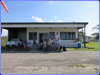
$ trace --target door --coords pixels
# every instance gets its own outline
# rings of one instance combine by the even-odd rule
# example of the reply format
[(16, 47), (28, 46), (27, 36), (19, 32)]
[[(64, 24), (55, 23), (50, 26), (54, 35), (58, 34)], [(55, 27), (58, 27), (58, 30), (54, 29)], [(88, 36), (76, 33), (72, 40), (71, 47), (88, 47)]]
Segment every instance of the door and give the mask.
[(49, 33), (43, 33), (43, 40), (44, 38), (47, 43), (49, 39)]
[(43, 41), (43, 33), (40, 33), (39, 36), (39, 42), (42, 43)]

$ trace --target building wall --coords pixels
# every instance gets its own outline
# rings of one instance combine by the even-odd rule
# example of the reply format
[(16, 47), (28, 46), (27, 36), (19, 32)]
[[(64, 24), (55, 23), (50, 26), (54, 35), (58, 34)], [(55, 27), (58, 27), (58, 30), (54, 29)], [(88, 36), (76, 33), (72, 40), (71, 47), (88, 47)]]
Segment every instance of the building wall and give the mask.
[(24, 40), (22, 41), (26, 41), (26, 30), (18, 30), (18, 38)]
[(93, 41), (93, 37), (88, 37), (88, 41)]
[[(78, 38), (77, 27), (72, 28), (74, 27), (68, 27), (64, 29), (64, 27), (56, 28), (58, 27), (51, 27), (51, 30), (50, 27), (46, 28), (48, 27), (43, 27), (39, 28), (41, 27), (36, 28), (38, 29), (34, 28), (30, 27), (32, 28), (27, 28), (27, 40), (28, 44), (30, 41), (32, 44), (33, 40), (29, 40), (29, 32), (37, 32), (37, 38), (36, 42), (39, 43), (39, 33), (44, 33), (55, 32), (55, 36), (56, 38), (60, 38), (60, 32), (75, 32), (76, 34), (76, 38)], [(60, 42), (69, 42), (70, 43), (75, 41), (73, 40), (63, 40)], [(58, 35), (56, 34), (58, 31)], [(52, 41), (53, 41), (53, 40), (52, 39)]]

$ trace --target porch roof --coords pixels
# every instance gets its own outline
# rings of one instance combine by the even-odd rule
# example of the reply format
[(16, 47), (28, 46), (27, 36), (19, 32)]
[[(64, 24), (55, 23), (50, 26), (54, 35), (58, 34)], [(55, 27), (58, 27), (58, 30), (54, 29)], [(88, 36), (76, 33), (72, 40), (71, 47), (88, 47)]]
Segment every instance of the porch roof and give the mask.
[(88, 22), (2, 22), (1, 25), (1, 27), (5, 28), (9, 28), (16, 27), (14, 28), (19, 27), (17, 28), (21, 27), (25, 27), (23, 28), (28, 27), (74, 27), (83, 28), (86, 24), (87, 26)]
[(1, 22), (1, 24), (8, 24), (6, 25), (11, 24), (56, 24), (54, 25), (59, 24), (83, 24), (87, 25), (89, 23), (87, 22)]

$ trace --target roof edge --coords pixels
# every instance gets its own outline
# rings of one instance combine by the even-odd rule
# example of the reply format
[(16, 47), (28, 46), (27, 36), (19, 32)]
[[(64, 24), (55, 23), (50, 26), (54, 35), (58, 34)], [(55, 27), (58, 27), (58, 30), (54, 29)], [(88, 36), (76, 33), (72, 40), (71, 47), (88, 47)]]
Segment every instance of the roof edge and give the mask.
[(1, 24), (83, 24), (87, 25), (89, 23), (87, 22), (1, 22)]

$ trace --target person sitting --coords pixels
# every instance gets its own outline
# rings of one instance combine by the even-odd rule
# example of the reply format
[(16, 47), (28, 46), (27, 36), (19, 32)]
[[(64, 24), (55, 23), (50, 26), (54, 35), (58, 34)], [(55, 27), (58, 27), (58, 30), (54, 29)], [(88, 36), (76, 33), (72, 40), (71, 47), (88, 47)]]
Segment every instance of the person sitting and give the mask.
[(52, 43), (51, 39), (49, 39), (48, 44), (49, 51), (51, 51), (51, 47)]

